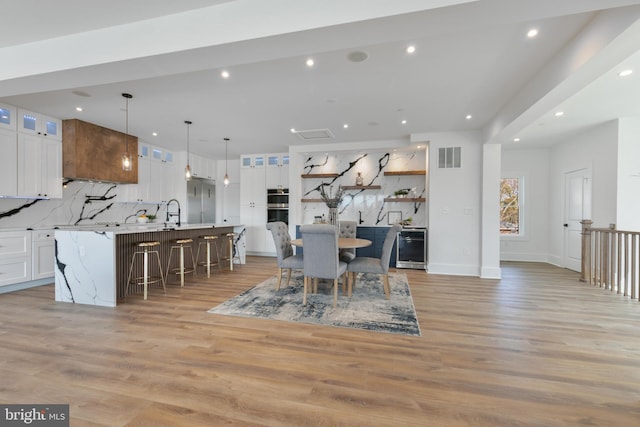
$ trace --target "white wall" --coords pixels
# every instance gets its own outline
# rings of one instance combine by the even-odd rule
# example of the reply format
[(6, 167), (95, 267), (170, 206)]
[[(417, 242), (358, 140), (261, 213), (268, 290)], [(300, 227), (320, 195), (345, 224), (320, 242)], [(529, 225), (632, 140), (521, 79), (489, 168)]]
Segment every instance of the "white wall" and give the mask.
[[(523, 193), (524, 201), (523, 223), (524, 227), (523, 236), (500, 236), (500, 259), (507, 261), (525, 261), (546, 262), (548, 251), (549, 219), (549, 197), (551, 184), (549, 178), (549, 165), (550, 149), (545, 147), (537, 149), (502, 149), (501, 178), (522, 177), (524, 189)], [(561, 185), (555, 182), (553, 186)]]
[(619, 122), (617, 184), (618, 193), (617, 200), (617, 217), (616, 222), (618, 230), (633, 231), (640, 231), (640, 118), (620, 118)]
[[(482, 144), (479, 132), (452, 132), (442, 133), (421, 134), (420, 139), (429, 141), (429, 253), (429, 273), (480, 276), (480, 226), (482, 179)], [(438, 151), (439, 147), (461, 147), (461, 168), (445, 169), (438, 169)]]
[(592, 169), (592, 219), (595, 227), (605, 227), (616, 221), (617, 177), (617, 164), (618, 124), (616, 120), (608, 122), (567, 138), (566, 142), (553, 146), (550, 150), (549, 179), (549, 237), (548, 262), (563, 267), (564, 241), (564, 177), (567, 172), (583, 169)]

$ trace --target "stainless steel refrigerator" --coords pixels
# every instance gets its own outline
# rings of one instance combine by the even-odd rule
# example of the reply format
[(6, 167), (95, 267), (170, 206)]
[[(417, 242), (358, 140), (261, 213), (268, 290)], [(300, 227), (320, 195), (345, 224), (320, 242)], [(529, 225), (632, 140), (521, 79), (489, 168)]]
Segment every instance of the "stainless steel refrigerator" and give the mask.
[(187, 182), (187, 222), (191, 224), (215, 223), (215, 181), (197, 178), (193, 178)]

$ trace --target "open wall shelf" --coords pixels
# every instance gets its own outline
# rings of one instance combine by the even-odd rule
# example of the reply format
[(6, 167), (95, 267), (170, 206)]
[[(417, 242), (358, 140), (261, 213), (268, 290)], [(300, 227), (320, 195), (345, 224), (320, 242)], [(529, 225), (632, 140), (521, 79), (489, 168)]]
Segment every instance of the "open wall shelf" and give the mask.
[(302, 179), (321, 178), (335, 178), (339, 176), (339, 174), (337, 173), (318, 173), (316, 174), (302, 174), (301, 177)]
[(341, 188), (345, 190), (356, 190), (360, 189), (365, 190), (369, 189), (373, 190), (382, 189), (381, 185), (358, 186), (356, 185), (352, 186), (348, 186), (342, 185)]
[(412, 198), (406, 197), (404, 198), (386, 198), (385, 197), (384, 202), (396, 202), (400, 203), (413, 202), (425, 202), (427, 198)]
[(385, 171), (384, 174), (386, 176), (397, 176), (418, 175), (426, 175), (426, 170), (411, 170), (407, 171)]

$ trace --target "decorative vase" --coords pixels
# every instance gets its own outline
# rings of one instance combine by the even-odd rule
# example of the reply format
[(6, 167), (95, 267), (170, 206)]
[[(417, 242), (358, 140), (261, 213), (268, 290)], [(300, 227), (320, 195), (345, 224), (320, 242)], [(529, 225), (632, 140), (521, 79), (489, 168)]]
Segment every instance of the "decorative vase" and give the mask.
[(335, 226), (338, 226), (338, 208), (329, 208), (329, 210), (328, 223)]

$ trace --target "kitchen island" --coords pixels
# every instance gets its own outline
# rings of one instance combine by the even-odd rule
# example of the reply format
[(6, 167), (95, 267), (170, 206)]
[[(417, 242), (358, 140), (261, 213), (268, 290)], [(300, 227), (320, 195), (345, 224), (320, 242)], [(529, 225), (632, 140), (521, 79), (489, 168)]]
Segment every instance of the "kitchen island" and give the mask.
[[(168, 261), (171, 242), (181, 238), (192, 238), (195, 257), (199, 237), (203, 235), (219, 235), (221, 240), (228, 233), (232, 231), (236, 232), (236, 247), (239, 253), (240, 262), (244, 264), (244, 227), (240, 225), (222, 224), (194, 224), (168, 228), (161, 224), (149, 224), (141, 226), (121, 227), (98, 227), (90, 229), (59, 229), (55, 231), (55, 301), (112, 307), (124, 301), (128, 273), (133, 253), (136, 249), (136, 244), (143, 241), (160, 241), (159, 251), (163, 271)], [(155, 263), (151, 263), (149, 274), (159, 276)]]

